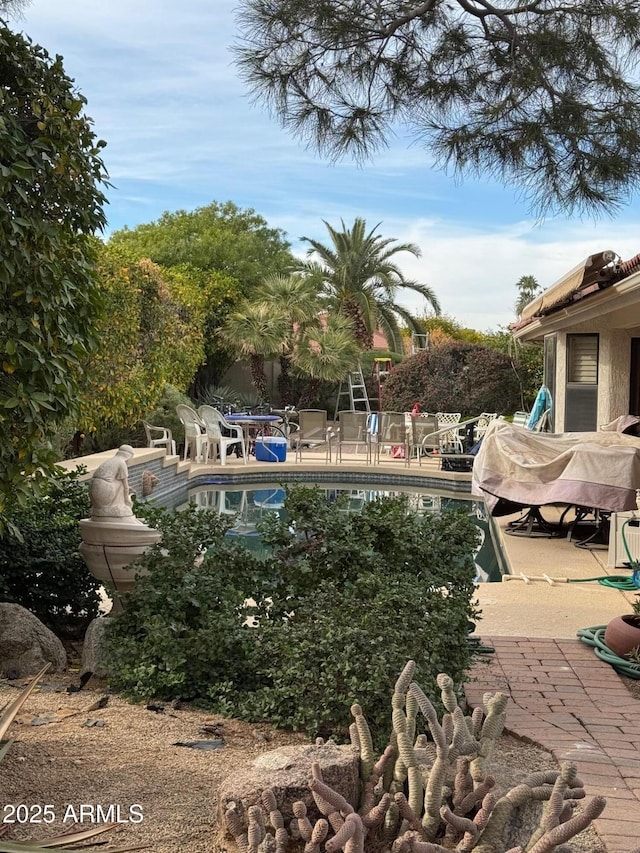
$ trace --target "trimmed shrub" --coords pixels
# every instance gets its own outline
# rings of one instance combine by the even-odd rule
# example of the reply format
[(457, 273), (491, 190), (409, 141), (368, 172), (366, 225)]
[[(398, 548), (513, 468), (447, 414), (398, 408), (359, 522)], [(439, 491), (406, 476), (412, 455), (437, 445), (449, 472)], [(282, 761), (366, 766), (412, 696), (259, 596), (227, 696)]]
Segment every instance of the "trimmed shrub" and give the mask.
[(419, 402), (423, 411), (459, 411), (471, 415), (484, 411), (513, 412), (520, 404), (519, 383), (509, 356), (483, 345), (454, 341), (418, 353), (393, 369), (382, 386), (383, 405), (386, 410), (409, 411), (415, 402)]
[(91, 514), (87, 486), (79, 480), (79, 474), (86, 469), (70, 472), (57, 469), (55, 473), (48, 478), (39, 497), (32, 497), (23, 506), (14, 506), (7, 515), (12, 526), (0, 539), (0, 601), (18, 603), (32, 612), (57, 635), (65, 637), (80, 637), (91, 620), (97, 616), (100, 600), (98, 592), (100, 584), (90, 573), (78, 551), (80, 543), (79, 520)]
[[(478, 533), (469, 517), (453, 511), (440, 517), (410, 515), (405, 499), (385, 498), (366, 506), (361, 515), (347, 514), (343, 499), (328, 504), (319, 488), (287, 487), (286, 518), (270, 516), (262, 533), (273, 554), (263, 560), (224, 536), (229, 523), (208, 512), (193, 509), (173, 515), (155, 510), (153, 522), (163, 530), (163, 541), (138, 561), (150, 574), (140, 578), (123, 614), (112, 625), (109, 638), (110, 657), (118, 663), (113, 686), (136, 698), (181, 698), (203, 702), (221, 713), (249, 720), (267, 719), (276, 724), (315, 733), (342, 735), (350, 704), (357, 699), (368, 704), (371, 728), (383, 734), (388, 720), (388, 691), (408, 655), (433, 677), (446, 668), (459, 685), (469, 664), (468, 621), (476, 615), (472, 604), (474, 569), (472, 553)], [(254, 616), (255, 627), (246, 626), (247, 616)]]

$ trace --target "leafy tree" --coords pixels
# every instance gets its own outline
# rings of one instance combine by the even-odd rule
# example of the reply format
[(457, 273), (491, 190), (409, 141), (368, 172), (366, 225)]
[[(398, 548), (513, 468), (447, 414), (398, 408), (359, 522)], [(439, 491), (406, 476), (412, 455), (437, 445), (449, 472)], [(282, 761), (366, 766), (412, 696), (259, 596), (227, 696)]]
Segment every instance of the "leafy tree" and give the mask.
[(483, 343), (483, 333), (463, 326), (453, 317), (449, 315), (438, 314), (421, 317), (420, 321), (423, 326), (425, 331), (429, 334), (429, 345), (435, 345), (453, 340), (464, 341), (471, 343)]
[(423, 411), (460, 411), (472, 417), (483, 411), (514, 412), (519, 404), (519, 386), (509, 357), (491, 348), (478, 344), (456, 341), (426, 350), (421, 351), (394, 368), (386, 379), (382, 387), (383, 404), (387, 410), (408, 411), (415, 402), (419, 402)]
[(640, 95), (636, 75), (640, 29), (640, 9), (636, 0), (536, 0), (524, 4), (499, 0), (428, 0), (413, 5), (391, 0), (371, 5), (358, 0), (318, 3), (313, 0), (241, 0), (239, 18), (241, 33), (237, 53), (240, 70), (256, 97), (266, 102), (284, 125), (322, 152), (337, 158), (349, 153), (361, 159), (387, 143), (399, 121), (435, 156), (436, 162), (457, 172), (493, 176), (525, 193), (537, 211), (612, 212), (633, 193), (640, 176)]
[(0, 16), (5, 15), (8, 17), (14, 16), (18, 17), (21, 15), (23, 8), (29, 4), (30, 0), (0, 0)]
[(107, 182), (100, 151), (105, 143), (97, 141), (83, 110), (86, 103), (64, 71), (61, 57), (52, 60), (44, 49), (0, 25), (0, 366), (0, 523), (8, 503), (24, 501), (56, 460), (49, 441), (65, 418), (77, 406), (79, 364), (94, 345), (93, 322), (99, 295), (92, 268), (94, 252), (89, 235), (104, 226), (104, 196), (99, 187)]
[(390, 349), (397, 352), (403, 352), (402, 336), (397, 318), (401, 318), (411, 331), (422, 332), (422, 327), (409, 311), (395, 302), (398, 290), (405, 288), (418, 292), (433, 308), (436, 313), (440, 312), (439, 302), (433, 290), (428, 286), (406, 279), (394, 260), (394, 256), (405, 251), (417, 258), (421, 255), (419, 247), (412, 243), (398, 244), (396, 240), (375, 233), (379, 224), (367, 233), (365, 220), (357, 217), (350, 230), (342, 220), (342, 230), (338, 231), (325, 221), (332, 245), (328, 246), (318, 241), (306, 237), (301, 238), (311, 246), (307, 254), (312, 260), (305, 265), (305, 270), (321, 282), (332, 308), (351, 318), (357, 339), (363, 349), (372, 349), (373, 335), (378, 327), (384, 332)]
[(81, 387), (80, 423), (83, 429), (92, 432), (110, 427), (133, 427), (159, 399), (167, 382), (186, 389), (203, 355), (204, 307), (200, 304), (207, 294), (199, 292), (192, 296), (191, 305), (182, 286), (182, 302), (177, 299), (173, 289), (181, 289), (166, 277), (160, 267), (148, 260), (132, 261), (116, 247), (100, 245), (98, 271), (102, 300), (101, 309), (95, 318), (100, 344), (84, 362), (84, 381)]
[(516, 340), (508, 330), (484, 334), (484, 344), (504, 354), (509, 358), (520, 389), (520, 408), (527, 411), (531, 408), (543, 379), (543, 346), (538, 343), (522, 343)]
[(521, 277), (515, 285), (518, 289), (518, 296), (515, 305), (516, 316), (520, 317), (524, 309), (535, 297), (541, 290), (541, 286), (533, 275), (526, 275)]
[(110, 243), (125, 246), (139, 258), (148, 258), (165, 267), (185, 265), (201, 270), (213, 270), (225, 273), (240, 283), (242, 293), (246, 295), (269, 274), (293, 268), (293, 259), (289, 251), (289, 245), (281, 229), (270, 228), (265, 220), (252, 209), (242, 210), (230, 201), (223, 203), (213, 202), (208, 206), (189, 211), (165, 212), (156, 222), (140, 225), (131, 230), (125, 227), (111, 236)]
[(208, 298), (205, 328), (205, 360), (198, 369), (192, 387), (192, 393), (199, 397), (210, 387), (218, 384), (233, 361), (233, 355), (220, 332), (227, 315), (269, 275), (289, 272), (295, 265), (284, 234), (280, 229), (270, 228), (265, 220), (251, 209), (242, 210), (229, 201), (224, 203), (216, 202), (193, 211), (166, 212), (155, 222), (115, 232), (110, 239), (111, 244), (122, 247), (139, 259), (148, 258), (165, 268), (179, 270), (182, 277), (208, 289), (212, 275), (217, 283), (227, 285), (213, 298)]

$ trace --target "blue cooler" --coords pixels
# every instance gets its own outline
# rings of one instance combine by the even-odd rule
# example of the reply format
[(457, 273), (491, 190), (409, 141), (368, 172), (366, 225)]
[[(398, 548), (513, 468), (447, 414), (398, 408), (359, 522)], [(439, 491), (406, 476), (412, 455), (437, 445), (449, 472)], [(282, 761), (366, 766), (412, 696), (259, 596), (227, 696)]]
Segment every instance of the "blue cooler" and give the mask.
[(279, 436), (264, 436), (255, 439), (255, 457), (257, 461), (266, 462), (282, 462), (286, 461), (287, 449), (287, 440)]

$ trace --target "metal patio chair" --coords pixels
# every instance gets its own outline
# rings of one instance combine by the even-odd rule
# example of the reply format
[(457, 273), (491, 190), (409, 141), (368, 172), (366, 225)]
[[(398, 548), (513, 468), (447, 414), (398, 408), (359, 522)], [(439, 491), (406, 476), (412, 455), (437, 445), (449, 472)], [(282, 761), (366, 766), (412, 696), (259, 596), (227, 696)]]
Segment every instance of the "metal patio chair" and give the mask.
[(370, 462), (371, 450), (371, 436), (369, 426), (370, 415), (365, 411), (342, 410), (338, 414), (337, 450), (339, 462), (342, 460), (342, 451), (343, 445), (354, 446), (357, 454), (359, 446), (364, 446), (366, 453), (367, 462)]
[(331, 463), (331, 445), (335, 436), (328, 425), (327, 411), (318, 409), (303, 409), (298, 411), (299, 421), (299, 429), (291, 435), (290, 440), (295, 449), (296, 462), (300, 461), (303, 448), (313, 449), (325, 447), (325, 463)]
[[(463, 443), (457, 428), (448, 431), (441, 434), (440, 439), (440, 453), (460, 453), (464, 452), (464, 448)], [(461, 419), (461, 412), (437, 412), (436, 414), (440, 428), (441, 429), (450, 424), (455, 425), (459, 424)]]
[(439, 431), (440, 427), (438, 416), (433, 414), (423, 414), (412, 417), (408, 437), (408, 461), (410, 465), (414, 452), (421, 466), (423, 456), (435, 453), (439, 453), (441, 444), (442, 435)]
[(403, 458), (408, 465), (408, 446), (407, 427), (404, 412), (379, 412), (378, 417), (375, 451), (376, 462), (379, 463), (381, 453), (385, 447), (390, 447), (390, 451), (395, 458)]

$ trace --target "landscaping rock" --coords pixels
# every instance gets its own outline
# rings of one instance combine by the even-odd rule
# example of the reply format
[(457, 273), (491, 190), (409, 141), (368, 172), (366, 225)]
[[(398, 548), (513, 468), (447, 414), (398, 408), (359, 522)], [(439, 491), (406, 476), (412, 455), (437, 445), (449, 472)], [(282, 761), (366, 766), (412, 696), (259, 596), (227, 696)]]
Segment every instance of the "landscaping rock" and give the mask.
[(105, 630), (110, 621), (109, 617), (98, 617), (90, 622), (84, 637), (81, 666), (81, 676), (91, 674), (98, 678), (104, 679), (110, 674), (105, 658)]
[(309, 788), (312, 763), (317, 761), (321, 767), (324, 781), (357, 808), (359, 793), (359, 756), (351, 746), (340, 746), (329, 742), (322, 745), (315, 744), (286, 746), (261, 754), (225, 779), (218, 792), (218, 815), (220, 826), (224, 826), (224, 813), (231, 802), (235, 802), (238, 813), (244, 818), (247, 808), (259, 802), (261, 792), (266, 788), (272, 788), (286, 826), (293, 816), (292, 806), (295, 801), (304, 801), (311, 819), (321, 817)]
[(58, 672), (66, 669), (67, 661), (65, 650), (59, 639), (32, 613), (18, 604), (0, 603), (0, 673), (7, 678), (21, 678), (35, 674), (47, 663), (51, 664), (50, 672)]

